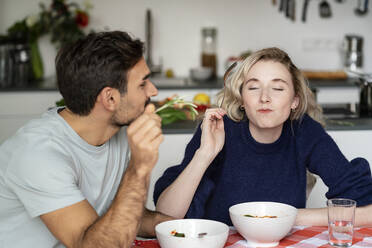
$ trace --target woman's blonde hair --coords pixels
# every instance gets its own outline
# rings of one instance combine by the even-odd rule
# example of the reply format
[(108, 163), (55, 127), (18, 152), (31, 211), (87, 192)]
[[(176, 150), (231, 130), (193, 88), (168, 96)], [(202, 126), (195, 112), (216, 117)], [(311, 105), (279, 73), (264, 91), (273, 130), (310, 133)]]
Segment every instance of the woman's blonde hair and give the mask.
[(278, 48), (273, 47), (260, 50), (252, 54), (239, 64), (230, 72), (229, 71), (225, 81), (225, 87), (217, 94), (217, 104), (219, 107), (223, 100), (223, 102), (221, 107), (227, 111), (227, 115), (234, 121), (242, 121), (246, 112), (239, 107), (243, 104), (242, 97), (242, 88), (246, 80), (246, 76), (253, 65), (261, 60), (278, 62), (282, 64), (287, 68), (291, 75), (294, 88), (295, 94), (299, 99), (299, 103), (296, 109), (290, 113), (289, 120), (299, 120), (306, 113), (324, 126), (324, 122), (321, 108), (316, 102), (314, 95), (308, 85), (308, 82), (301, 72), (293, 63), (287, 53), (286, 53)]

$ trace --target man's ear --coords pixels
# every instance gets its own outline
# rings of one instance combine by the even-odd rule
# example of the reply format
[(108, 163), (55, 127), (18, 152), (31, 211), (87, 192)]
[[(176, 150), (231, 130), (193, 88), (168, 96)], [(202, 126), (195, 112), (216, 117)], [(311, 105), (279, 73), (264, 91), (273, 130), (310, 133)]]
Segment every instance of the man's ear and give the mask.
[(106, 87), (102, 89), (97, 98), (97, 102), (100, 102), (104, 108), (108, 110), (109, 111), (115, 111), (120, 101), (120, 94), (118, 90), (110, 87)]

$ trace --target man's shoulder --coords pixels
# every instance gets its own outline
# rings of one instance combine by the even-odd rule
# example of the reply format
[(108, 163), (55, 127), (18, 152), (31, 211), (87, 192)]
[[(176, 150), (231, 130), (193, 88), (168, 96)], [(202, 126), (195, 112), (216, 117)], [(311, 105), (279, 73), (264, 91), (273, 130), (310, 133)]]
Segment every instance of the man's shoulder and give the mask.
[(58, 120), (53, 112), (48, 111), (47, 113), (43, 114), (40, 118), (32, 120), (22, 127), (11, 137), (5, 141), (0, 147), (0, 160), (9, 164), (12, 161), (24, 160), (33, 161), (41, 157), (46, 158), (54, 156), (56, 150), (62, 150), (67, 139), (64, 137), (65, 133), (63, 125), (60, 120)]
[(16, 132), (15, 136), (31, 135), (40, 136), (50, 135), (54, 134), (55, 135), (59, 133), (62, 130), (66, 128), (66, 126), (64, 125), (62, 117), (60, 117), (57, 111), (57, 108), (53, 109), (51, 109), (46, 112), (43, 114), (38, 118), (33, 119), (28, 122), (23, 126)]

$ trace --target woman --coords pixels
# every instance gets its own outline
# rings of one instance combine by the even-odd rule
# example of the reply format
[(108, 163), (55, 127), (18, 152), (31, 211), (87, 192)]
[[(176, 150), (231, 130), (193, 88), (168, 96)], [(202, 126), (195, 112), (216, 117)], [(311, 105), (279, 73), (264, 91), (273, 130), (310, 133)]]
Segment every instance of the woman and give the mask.
[(289, 204), (299, 209), (296, 225), (327, 225), (327, 209), (304, 209), (306, 201), (306, 169), (320, 176), (329, 188), (327, 198), (343, 197), (357, 200), (356, 225), (372, 224), (372, 182), (369, 164), (365, 159), (358, 158), (348, 162), (332, 139), (322, 127), (322, 117), (320, 109), (315, 102), (313, 95), (300, 71), (296, 67), (286, 53), (277, 48), (269, 48), (258, 51), (247, 58), (231, 72), (226, 81), (226, 86), (219, 95), (217, 102), (221, 108), (208, 109), (201, 125), (186, 148), (184, 159), (180, 165), (167, 169), (155, 185), (154, 198), (157, 210), (166, 214), (179, 218), (203, 218), (216, 220), (232, 225), (227, 208), (238, 203), (252, 201), (274, 201)]

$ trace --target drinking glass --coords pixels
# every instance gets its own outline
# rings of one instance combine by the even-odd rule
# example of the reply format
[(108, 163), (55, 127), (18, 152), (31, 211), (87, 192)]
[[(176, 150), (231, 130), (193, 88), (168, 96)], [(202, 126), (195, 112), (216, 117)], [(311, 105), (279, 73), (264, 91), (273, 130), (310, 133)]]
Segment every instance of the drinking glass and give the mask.
[(354, 222), (355, 214), (356, 202), (353, 200), (341, 198), (337, 198), (333, 199), (329, 199), (327, 202), (328, 210), (328, 222), (329, 242), (331, 245), (341, 247), (348, 247), (352, 245), (353, 233)]

